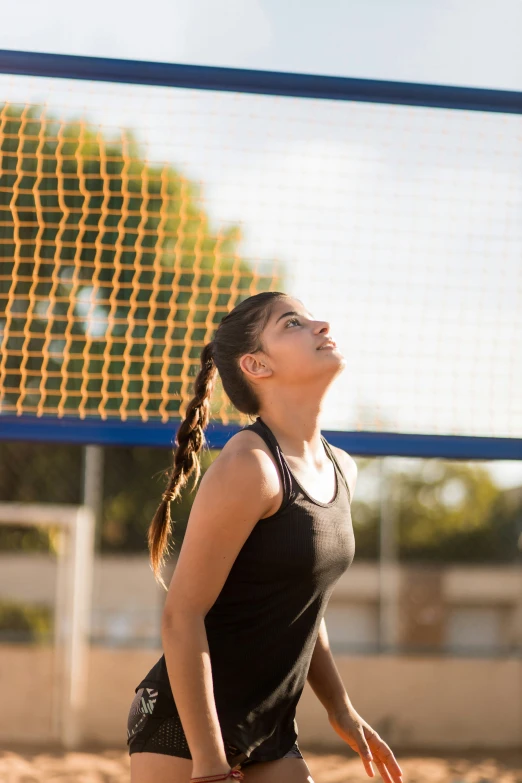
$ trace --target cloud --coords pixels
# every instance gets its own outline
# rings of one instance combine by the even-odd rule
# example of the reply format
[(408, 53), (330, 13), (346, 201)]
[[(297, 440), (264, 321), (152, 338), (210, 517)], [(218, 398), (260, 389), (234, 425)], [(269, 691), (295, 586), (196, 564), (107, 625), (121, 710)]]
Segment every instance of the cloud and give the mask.
[(209, 63), (217, 61), (223, 64), (223, 52), (230, 52), (229, 63), (238, 58), (261, 52), (271, 44), (273, 37), (272, 25), (258, 0), (222, 0), (218, 3), (213, 0), (200, 0), (188, 4), (188, 15), (186, 21), (186, 27), (188, 34), (185, 39), (181, 55), (195, 62)]
[(2, 9), (2, 27), (0, 31), (0, 48), (171, 62), (184, 61), (205, 64), (223, 61), (223, 52), (230, 52), (230, 59), (261, 51), (272, 41), (272, 27), (258, 0), (192, 0), (188, 2), (177, 2), (170, 0), (149, 0), (145, 5), (139, 0), (130, 0), (125, 4), (103, 0), (90, 0), (88, 13), (81, 13), (66, 0), (51, 0), (47, 3), (25, 0), (25, 2), (7, 4)]

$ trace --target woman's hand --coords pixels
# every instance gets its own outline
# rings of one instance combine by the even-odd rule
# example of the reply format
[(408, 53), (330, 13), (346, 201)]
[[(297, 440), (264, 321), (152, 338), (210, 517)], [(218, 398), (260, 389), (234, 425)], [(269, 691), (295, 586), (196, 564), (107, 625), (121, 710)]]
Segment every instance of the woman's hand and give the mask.
[(372, 765), (373, 760), (382, 778), (385, 783), (403, 783), (402, 771), (390, 748), (354, 709), (346, 707), (339, 711), (327, 714), (329, 721), (336, 732), (351, 748), (359, 754), (369, 777), (374, 777), (374, 771)]

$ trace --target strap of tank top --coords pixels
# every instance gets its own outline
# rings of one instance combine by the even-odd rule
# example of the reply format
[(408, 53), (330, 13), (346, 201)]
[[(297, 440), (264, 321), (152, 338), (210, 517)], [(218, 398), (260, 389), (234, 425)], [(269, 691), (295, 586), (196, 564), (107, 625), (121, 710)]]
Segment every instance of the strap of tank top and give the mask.
[(267, 425), (266, 425), (259, 416), (252, 424), (243, 427), (243, 429), (250, 429), (256, 431), (263, 439), (267, 444), (279, 467), (280, 474), (282, 479), (283, 489), (283, 499), (279, 510), (282, 510), (292, 498), (292, 477), (282, 456), (277, 440)]
[(348, 494), (349, 502), (351, 506), (351, 496), (350, 489), (343, 470), (331, 446), (323, 435), (320, 436), (334, 464), (337, 468), (340, 475), (346, 487)]
[[(243, 428), (244, 429), (253, 429), (266, 441), (278, 463), (283, 480), (283, 486), (284, 496), (281, 508), (282, 509), (291, 496), (292, 477), (287, 468), (286, 462), (282, 457), (279, 445), (272, 432), (259, 416), (254, 423)], [(326, 438), (321, 433), (321, 438), (327, 451), (336, 467), (347, 490), (350, 506), (351, 504), (351, 492), (343, 470), (340, 465), (339, 462)]]

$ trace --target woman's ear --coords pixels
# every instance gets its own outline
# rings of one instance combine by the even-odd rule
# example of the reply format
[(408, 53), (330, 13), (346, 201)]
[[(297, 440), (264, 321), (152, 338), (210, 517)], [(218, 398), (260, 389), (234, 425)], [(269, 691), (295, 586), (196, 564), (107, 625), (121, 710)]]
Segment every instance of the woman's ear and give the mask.
[(272, 374), (271, 370), (263, 359), (253, 354), (246, 354), (240, 358), (239, 366), (251, 380), (263, 377), (267, 377)]

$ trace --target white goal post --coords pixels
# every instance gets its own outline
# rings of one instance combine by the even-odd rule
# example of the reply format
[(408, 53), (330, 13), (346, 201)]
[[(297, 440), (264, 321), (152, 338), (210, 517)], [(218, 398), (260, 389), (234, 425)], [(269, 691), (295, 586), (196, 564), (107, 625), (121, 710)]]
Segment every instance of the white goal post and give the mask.
[(60, 530), (58, 547), (54, 631), (55, 653), (54, 682), (52, 711), (53, 719), (53, 731), (65, 749), (73, 749), (82, 746), (82, 715), (85, 705), (87, 690), (88, 655), (91, 615), (95, 517), (92, 508), (86, 505), (5, 502), (0, 504), (0, 524), (23, 525), (34, 527), (49, 526)]

